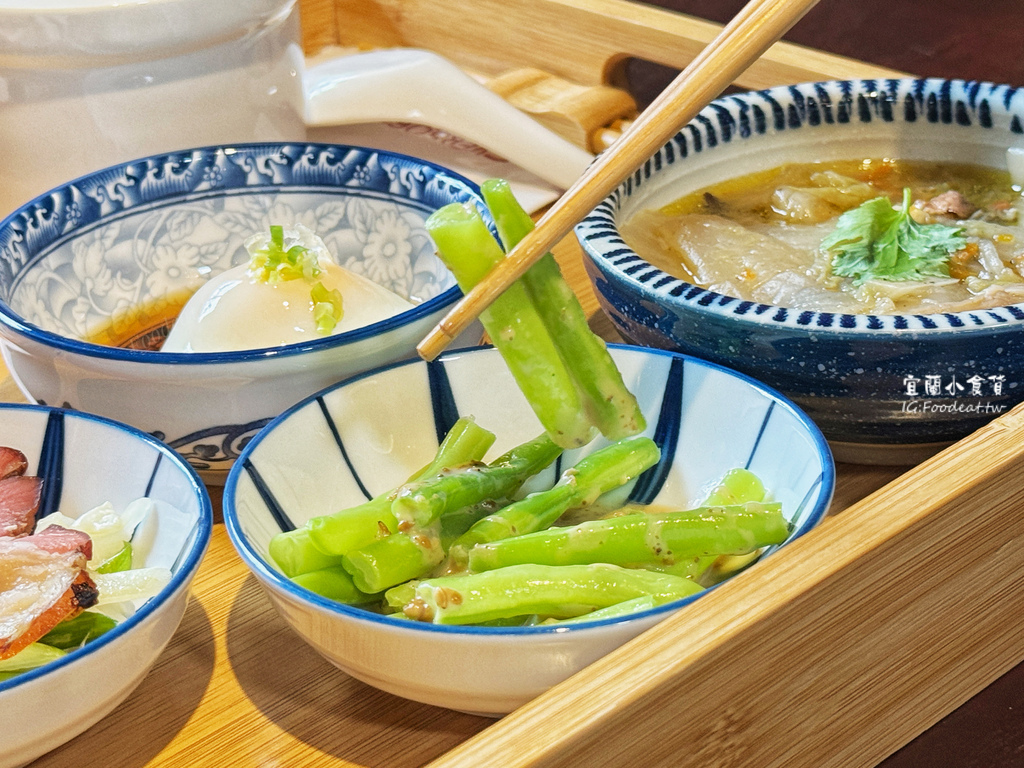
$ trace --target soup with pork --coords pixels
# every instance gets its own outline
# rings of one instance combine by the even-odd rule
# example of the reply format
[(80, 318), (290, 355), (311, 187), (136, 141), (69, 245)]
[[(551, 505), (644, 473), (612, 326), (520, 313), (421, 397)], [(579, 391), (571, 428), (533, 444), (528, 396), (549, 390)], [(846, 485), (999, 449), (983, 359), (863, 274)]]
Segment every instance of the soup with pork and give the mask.
[(977, 166), (883, 159), (867, 159), (824, 163), (790, 164), (725, 182), (691, 193), (660, 209), (641, 211), (622, 226), (623, 239), (640, 255), (669, 274), (726, 295), (759, 302), (818, 311), (879, 314), (952, 312), (1024, 302), (1024, 228), (1021, 193), (1007, 172)]

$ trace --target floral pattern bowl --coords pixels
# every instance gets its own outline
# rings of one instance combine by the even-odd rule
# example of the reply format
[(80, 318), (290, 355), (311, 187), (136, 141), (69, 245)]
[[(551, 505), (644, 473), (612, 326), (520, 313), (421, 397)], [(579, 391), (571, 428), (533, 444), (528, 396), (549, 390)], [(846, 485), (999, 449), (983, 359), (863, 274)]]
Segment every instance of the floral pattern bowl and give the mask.
[[(88, 411), (123, 421), (161, 438), (186, 457), (208, 482), (222, 482), (241, 449), (256, 431), (297, 400), (349, 375), (414, 355), (415, 345), (461, 295), (452, 275), (437, 258), (423, 223), (432, 211), (448, 203), (476, 199), (474, 184), (433, 164), (406, 156), (354, 146), (306, 144), (250, 144), (187, 150), (110, 167), (69, 182), (28, 203), (0, 223), (0, 344), (8, 368), (23, 393), (35, 402)], [(156, 352), (178, 305), (204, 280), (248, 259), (245, 238), (272, 225), (303, 224), (321, 236), (338, 263), (415, 302), (411, 309), (372, 325), (300, 344), (240, 352), (174, 353)]]
[(741, 371), (776, 388), (796, 402), (822, 429), (838, 460), (869, 464), (915, 464), (1024, 400), (1024, 305), (948, 313), (875, 315), (817, 311), (764, 304), (723, 295), (669, 275), (639, 256), (621, 237), (619, 225), (643, 208), (657, 208), (707, 185), (792, 162), (886, 157), (974, 164), (1007, 169), (1007, 148), (1024, 145), (1024, 91), (1013, 87), (976, 82), (910, 78), (809, 83), (725, 96), (712, 103), (599, 205), (576, 229), (599, 300), (619, 332), (631, 342), (692, 354)]

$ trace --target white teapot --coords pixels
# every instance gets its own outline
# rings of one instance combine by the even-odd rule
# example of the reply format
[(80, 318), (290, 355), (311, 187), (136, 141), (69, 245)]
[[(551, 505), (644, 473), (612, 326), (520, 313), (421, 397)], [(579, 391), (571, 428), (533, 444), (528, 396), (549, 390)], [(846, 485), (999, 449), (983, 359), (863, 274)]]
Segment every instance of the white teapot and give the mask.
[(428, 52), (397, 49), (346, 56), (307, 68), (302, 54), (297, 0), (0, 0), (0, 218), (47, 190), (87, 172), (148, 155), (214, 144), (305, 139), (307, 126), (397, 120), (431, 125), (483, 146), (560, 188), (568, 188), (592, 159), (589, 154), (551, 133), (448, 63)]

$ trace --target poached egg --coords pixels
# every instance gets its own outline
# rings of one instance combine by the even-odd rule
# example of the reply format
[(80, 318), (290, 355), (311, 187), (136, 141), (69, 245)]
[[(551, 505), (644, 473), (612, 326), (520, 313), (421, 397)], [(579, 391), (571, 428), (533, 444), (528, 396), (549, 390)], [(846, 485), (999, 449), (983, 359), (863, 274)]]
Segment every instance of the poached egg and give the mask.
[[(211, 278), (186, 303), (161, 348), (165, 352), (219, 352), (267, 348), (305, 342), (325, 337), (317, 328), (310, 283), (305, 278), (267, 282), (251, 274), (250, 264), (241, 264)], [(286, 244), (304, 246), (316, 260), (320, 270), (316, 278), (329, 291), (338, 290), (342, 297), (342, 316), (330, 334), (341, 333), (381, 321), (413, 307), (413, 303), (368, 279), (333, 263), (321, 238), (300, 225), (293, 230), (284, 230)], [(257, 235), (245, 242), (250, 253), (267, 243), (267, 235)]]

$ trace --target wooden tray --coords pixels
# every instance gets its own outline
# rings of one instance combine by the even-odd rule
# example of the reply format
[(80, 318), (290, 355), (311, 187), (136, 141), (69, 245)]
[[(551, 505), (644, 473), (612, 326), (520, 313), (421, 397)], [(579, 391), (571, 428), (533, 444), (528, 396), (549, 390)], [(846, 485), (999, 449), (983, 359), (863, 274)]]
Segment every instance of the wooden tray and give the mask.
[[(194, 587), (195, 599), (158, 665), (124, 704), (86, 733), (38, 761), (34, 766), (365, 766), (369, 768), (578, 766), (872, 766), (1024, 659), (1021, 569), (1024, 556), (1024, 410), (1018, 408), (916, 468), (841, 466), (832, 513), (816, 530), (511, 715), (494, 721), (407, 702), (363, 685), (332, 668), (286, 628), (235, 554), (220, 523)], [(582, 86), (615, 85), (618, 69), (629, 56), (681, 68), (713, 34), (715, 25), (620, 0), (305, 0), (301, 5), (307, 54), (329, 45), (364, 47), (404, 45), (436, 49), (471, 70), (493, 76), (518, 67), (538, 67)], [(737, 83), (747, 88), (826, 78), (892, 75), (883, 69), (780, 43)], [(574, 242), (567, 238), (555, 252), (590, 313), (598, 309)], [(0, 397), (18, 398), (8, 380), (0, 389)]]

